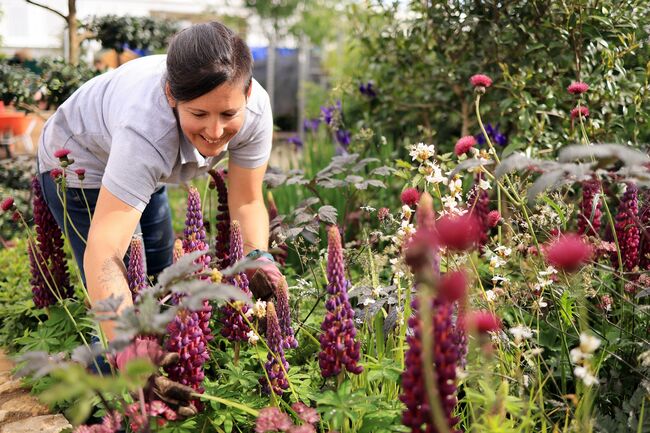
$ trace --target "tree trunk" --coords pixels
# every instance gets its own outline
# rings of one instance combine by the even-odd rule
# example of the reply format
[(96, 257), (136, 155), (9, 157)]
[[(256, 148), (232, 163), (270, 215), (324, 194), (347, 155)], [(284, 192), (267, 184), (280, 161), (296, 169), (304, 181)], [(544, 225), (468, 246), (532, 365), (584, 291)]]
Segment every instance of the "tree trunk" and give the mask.
[(277, 44), (277, 25), (275, 22), (272, 27), (271, 32), (268, 36), (269, 41), (267, 57), (266, 86), (266, 90), (269, 96), (272, 111), (275, 107), (274, 101), (275, 79), (276, 48)]
[(310, 61), (310, 42), (308, 37), (303, 33), (300, 38), (300, 42), (298, 59), (299, 63), (298, 86), (298, 123), (297, 128), (301, 141), (305, 141), (305, 132), (304, 127), (306, 103), (306, 90), (305, 85), (309, 79)]
[(76, 0), (68, 0), (68, 14), (66, 18), (68, 29), (69, 55), (68, 62), (74, 65), (78, 64), (79, 60), (80, 43), (79, 41), (76, 6)]

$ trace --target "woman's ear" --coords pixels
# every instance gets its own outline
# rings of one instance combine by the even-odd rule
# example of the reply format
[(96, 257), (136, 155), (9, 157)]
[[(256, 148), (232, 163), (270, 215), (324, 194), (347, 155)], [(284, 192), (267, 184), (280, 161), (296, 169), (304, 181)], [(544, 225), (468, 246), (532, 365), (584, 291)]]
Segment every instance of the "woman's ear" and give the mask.
[(251, 82), (248, 86), (248, 88), (246, 94), (246, 98), (249, 98), (252, 92), (252, 79)]
[(165, 94), (167, 98), (169, 104), (171, 108), (176, 108), (177, 103), (175, 99), (173, 97), (171, 93), (169, 82), (165, 82)]

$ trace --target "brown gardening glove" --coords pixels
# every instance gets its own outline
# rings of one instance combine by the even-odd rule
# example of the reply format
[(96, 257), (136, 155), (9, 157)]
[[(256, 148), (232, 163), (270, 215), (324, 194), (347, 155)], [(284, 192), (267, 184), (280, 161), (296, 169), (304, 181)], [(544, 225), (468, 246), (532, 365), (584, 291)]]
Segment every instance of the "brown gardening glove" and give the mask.
[(275, 289), (284, 278), (280, 271), (274, 262), (264, 257), (260, 257), (254, 261), (259, 267), (249, 269), (245, 272), (249, 280), (249, 287), (255, 298), (262, 300), (268, 300), (274, 295)]

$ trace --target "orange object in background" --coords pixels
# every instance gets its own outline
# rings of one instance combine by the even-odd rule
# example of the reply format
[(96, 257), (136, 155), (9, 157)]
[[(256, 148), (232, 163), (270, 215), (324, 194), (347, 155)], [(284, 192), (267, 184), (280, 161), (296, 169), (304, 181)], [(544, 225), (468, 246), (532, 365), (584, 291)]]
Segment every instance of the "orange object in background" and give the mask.
[(0, 131), (4, 132), (11, 130), (13, 135), (20, 135), (24, 134), (27, 130), (30, 124), (31, 119), (28, 118), (24, 112), (0, 111)]

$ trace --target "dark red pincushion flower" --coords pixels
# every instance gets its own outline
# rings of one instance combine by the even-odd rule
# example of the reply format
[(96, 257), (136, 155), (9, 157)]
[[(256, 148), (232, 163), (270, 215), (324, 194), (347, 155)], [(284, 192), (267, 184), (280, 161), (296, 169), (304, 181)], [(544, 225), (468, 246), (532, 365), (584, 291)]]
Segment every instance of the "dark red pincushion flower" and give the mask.
[(226, 174), (224, 170), (210, 170), (210, 174), (212, 178), (218, 194), (218, 199), (216, 221), (216, 230), (215, 257), (218, 269), (221, 270), (230, 265), (229, 253), (230, 249), (230, 218), (228, 204), (228, 189), (226, 183)]
[(60, 149), (57, 149), (54, 153), (54, 157), (60, 159), (64, 159), (72, 152), (68, 149), (64, 148)]
[(458, 301), (464, 298), (467, 292), (467, 274), (463, 271), (456, 271), (454, 272), (448, 272), (442, 276), (439, 285), (439, 292), (441, 297), (448, 302), (453, 302)]
[(498, 210), (493, 210), (488, 213), (487, 222), (489, 227), (491, 228), (496, 227), (501, 220), (502, 219), (501, 215)]
[(575, 272), (590, 260), (593, 254), (593, 247), (588, 243), (579, 235), (569, 233), (560, 236), (544, 248), (545, 257), (547, 262), (554, 267), (569, 272)]
[[(616, 234), (624, 267), (628, 272), (632, 271), (639, 262), (639, 256), (640, 234), (638, 224), (638, 187), (633, 183), (628, 181), (626, 190), (621, 199), (615, 219), (615, 224)], [(618, 258), (616, 254), (612, 254), (613, 267), (618, 267)]]
[(415, 188), (407, 188), (402, 191), (400, 198), (402, 203), (408, 206), (413, 207), (417, 204), (420, 198), (420, 192)]
[(489, 76), (482, 74), (474, 74), (470, 79), (470, 83), (475, 87), (481, 87), (486, 88), (491, 86), (492, 84), (492, 80)]
[(6, 212), (14, 208), (14, 198), (12, 197), (6, 197), (0, 204), (0, 209), (4, 212)]
[(567, 91), (572, 94), (575, 95), (579, 95), (587, 92), (589, 88), (589, 86), (586, 82), (576, 81), (578, 82), (573, 82), (567, 87)]
[(584, 118), (588, 118), (590, 115), (589, 109), (585, 106), (580, 106), (572, 109), (570, 113), (570, 116), (572, 120), (576, 119), (580, 117)]
[(598, 236), (601, 225), (602, 214), (601, 209), (602, 204), (600, 199), (597, 199), (597, 195), (600, 191), (600, 184), (598, 180), (593, 179), (582, 183), (582, 199), (580, 213), (578, 217), (578, 234)]
[(62, 178), (66, 177), (64, 170), (57, 168), (50, 170), (50, 175), (53, 180), (57, 181), (61, 179)]
[(468, 326), (479, 333), (495, 332), (501, 329), (501, 320), (494, 314), (488, 311), (484, 310), (479, 310), (469, 313), (467, 320)]
[(466, 153), (477, 144), (477, 142), (474, 136), (464, 136), (459, 139), (456, 143), (454, 149), (454, 153), (458, 156)]
[(285, 372), (289, 370), (289, 365), (285, 358), (284, 349), (284, 341), (273, 302), (267, 302), (266, 325), (267, 325), (266, 332), (267, 343), (270, 351), (267, 355), (267, 361), (265, 364), (266, 376), (260, 377), (259, 381), (262, 386), (264, 392), (268, 394), (272, 391), (275, 395), (282, 395), (284, 390), (288, 389), (289, 385)]
[(66, 257), (64, 250), (64, 244), (63, 235), (48, 207), (44, 200), (40, 184), (36, 176), (32, 181), (34, 220), (36, 239), (28, 241), (28, 251), (32, 277), (31, 282), (34, 302), (37, 308), (42, 308), (56, 303), (57, 297), (63, 299), (73, 297), (73, 289), (70, 283)]
[(469, 214), (465, 214), (460, 216), (446, 215), (439, 219), (436, 223), (438, 238), (441, 245), (446, 247), (451, 250), (458, 251), (464, 251), (474, 248), (478, 243), (480, 239), (480, 226), (475, 216)]
[(359, 374), (364, 370), (358, 363), (360, 358), (360, 343), (354, 339), (357, 331), (354, 325), (354, 311), (350, 304), (347, 291), (350, 284), (345, 277), (345, 270), (341, 237), (337, 226), (331, 226), (328, 230), (328, 251), (327, 276), (329, 283), (327, 289), (330, 296), (326, 303), (327, 312), (321, 326), (323, 332), (320, 336), (321, 350), (319, 354), (319, 363), (323, 377), (337, 376), (344, 368), (350, 373)]
[(82, 181), (85, 179), (85, 175), (86, 171), (84, 168), (79, 168), (74, 170), (75, 174), (77, 174), (78, 179)]

